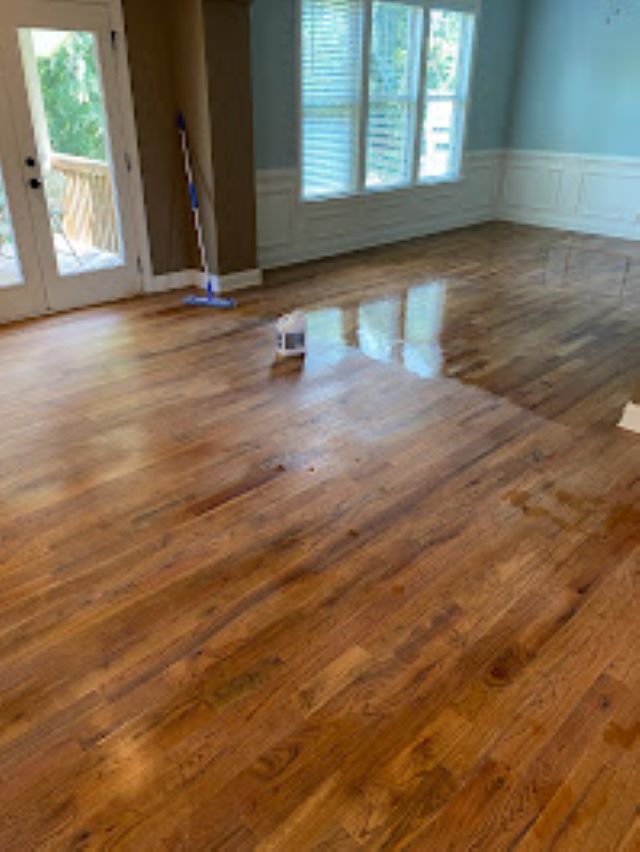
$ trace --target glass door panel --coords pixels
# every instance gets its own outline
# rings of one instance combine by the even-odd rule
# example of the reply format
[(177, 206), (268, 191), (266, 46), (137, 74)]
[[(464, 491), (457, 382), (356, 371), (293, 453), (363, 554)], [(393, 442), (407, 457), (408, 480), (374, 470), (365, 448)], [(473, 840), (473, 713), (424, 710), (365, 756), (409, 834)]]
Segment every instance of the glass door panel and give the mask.
[(58, 274), (65, 276), (123, 266), (125, 259), (112, 163), (110, 140), (96, 38), (93, 33), (84, 31), (26, 28), (20, 30), (20, 48), (48, 213)]
[[(61, 310), (121, 298), (142, 291), (142, 278), (131, 169), (132, 159), (126, 147), (123, 95), (126, 91), (126, 64), (117, 39), (113, 38), (110, 4), (101, 0), (89, 3), (66, 0), (7, 0), (10, 6), (0, 25), (1, 58), (7, 77), (7, 94), (18, 153), (14, 167), (28, 206), (32, 252), (37, 259), (48, 309)], [(13, 215), (13, 225), (20, 245), (22, 231)], [(20, 249), (24, 278), (28, 281), (24, 252)]]
[(24, 282), (13, 229), (13, 225), (2, 172), (0, 168), (0, 288), (22, 285)]
[(6, 33), (0, 24), (0, 322), (41, 314), (47, 307), (42, 271), (40, 265), (21, 154), (15, 130), (9, 96), (11, 90), (7, 65)]

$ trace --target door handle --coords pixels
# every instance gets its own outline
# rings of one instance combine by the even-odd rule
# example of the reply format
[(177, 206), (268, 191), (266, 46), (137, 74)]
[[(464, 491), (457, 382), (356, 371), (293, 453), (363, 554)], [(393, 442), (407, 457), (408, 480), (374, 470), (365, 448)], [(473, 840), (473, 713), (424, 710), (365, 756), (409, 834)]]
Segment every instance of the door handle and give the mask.
[(43, 184), (41, 180), (37, 178), (31, 178), (28, 182), (28, 186), (33, 189), (36, 190), (42, 188)]

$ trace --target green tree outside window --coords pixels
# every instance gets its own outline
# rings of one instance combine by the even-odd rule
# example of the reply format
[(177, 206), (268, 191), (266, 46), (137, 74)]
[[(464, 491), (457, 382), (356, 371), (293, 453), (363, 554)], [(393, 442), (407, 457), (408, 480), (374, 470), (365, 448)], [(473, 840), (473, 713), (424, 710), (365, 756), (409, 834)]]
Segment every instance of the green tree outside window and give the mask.
[(57, 153), (97, 160), (105, 162), (107, 158), (105, 128), (100, 75), (97, 62), (94, 35), (84, 32), (76, 32), (70, 34), (51, 56), (38, 57), (37, 62), (52, 151)]

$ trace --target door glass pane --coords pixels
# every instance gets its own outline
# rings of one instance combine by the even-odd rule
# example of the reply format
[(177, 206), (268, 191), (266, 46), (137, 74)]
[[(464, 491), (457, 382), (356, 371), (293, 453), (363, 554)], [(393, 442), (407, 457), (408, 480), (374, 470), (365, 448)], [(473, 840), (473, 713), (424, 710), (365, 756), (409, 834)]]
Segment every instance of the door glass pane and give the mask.
[(23, 29), (20, 33), (22, 57), (46, 198), (59, 275), (70, 275), (118, 266), (125, 263), (110, 150), (109, 136), (95, 34), (87, 32), (40, 29)]
[(23, 282), (19, 259), (17, 252), (11, 217), (5, 191), (3, 176), (0, 169), (0, 287), (12, 286)]

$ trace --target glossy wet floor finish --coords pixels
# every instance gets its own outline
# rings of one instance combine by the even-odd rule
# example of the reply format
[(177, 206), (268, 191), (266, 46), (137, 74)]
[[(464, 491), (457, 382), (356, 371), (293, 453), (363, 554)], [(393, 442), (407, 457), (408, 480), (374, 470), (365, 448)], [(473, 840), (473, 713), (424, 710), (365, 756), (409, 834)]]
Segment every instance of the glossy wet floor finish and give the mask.
[[(0, 849), (252, 850), (635, 850), (640, 848), (640, 600), (640, 437), (615, 427), (640, 378), (640, 246), (496, 224), (273, 274), (262, 292), (246, 292), (236, 313), (183, 308), (176, 293), (5, 328), (0, 333), (0, 549)], [(306, 365), (273, 364), (275, 316), (295, 306), (308, 310), (310, 350)]]

